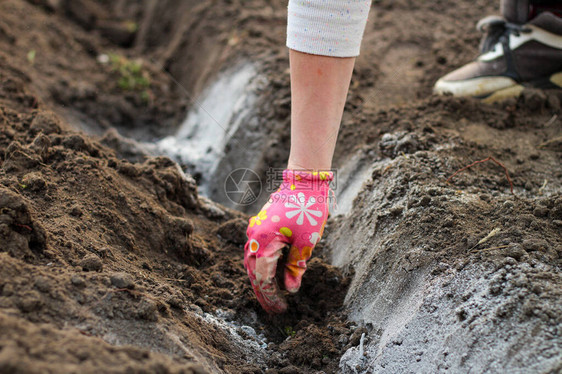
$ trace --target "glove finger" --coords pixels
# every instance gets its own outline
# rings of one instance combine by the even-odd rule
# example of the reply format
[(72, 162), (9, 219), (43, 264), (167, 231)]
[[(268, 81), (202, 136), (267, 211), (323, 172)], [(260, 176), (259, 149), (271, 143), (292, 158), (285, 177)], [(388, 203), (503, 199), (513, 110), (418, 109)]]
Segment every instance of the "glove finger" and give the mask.
[(252, 238), (246, 243), (245, 250), (245, 258), (244, 263), (255, 294), (262, 307), (269, 313), (283, 313), (287, 308), (287, 304), (284, 297), (279, 288), (275, 276), (277, 267), (277, 263), (282, 254), (282, 249), (286, 244), (279, 240), (273, 240), (269, 242), (265, 248), (261, 249), (258, 241)]
[(303, 275), (307, 268), (306, 262), (311, 257), (313, 246), (305, 246), (301, 248), (294, 245), (290, 249), (289, 254), (284, 271), (284, 282), (286, 290), (291, 293), (296, 293), (300, 288)]

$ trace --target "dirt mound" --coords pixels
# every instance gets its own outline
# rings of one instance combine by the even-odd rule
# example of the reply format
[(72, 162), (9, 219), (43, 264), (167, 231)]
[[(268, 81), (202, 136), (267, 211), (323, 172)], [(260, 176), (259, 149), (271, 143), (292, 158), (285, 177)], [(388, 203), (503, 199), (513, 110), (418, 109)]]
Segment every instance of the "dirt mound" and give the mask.
[[(27, 83), (4, 66), (0, 70), (0, 149), (0, 243), (2, 248), (0, 310), (4, 334), (0, 346), (1, 366), (9, 371), (24, 372), (53, 369), (68, 372), (79, 366), (84, 372), (111, 371), (214, 372), (257, 372), (287, 368), (301, 372), (334, 366), (346, 344), (335, 346), (322, 327), (327, 324), (338, 326), (337, 333), (346, 336), (354, 333), (341, 309), (348, 281), (338, 270), (319, 260), (313, 262), (302, 293), (291, 301), (291, 313), (279, 319), (271, 319), (260, 311), (241, 263), (247, 217), (199, 197), (195, 181), (170, 160), (163, 157), (151, 158), (142, 163), (133, 163), (117, 158), (114, 152), (86, 136), (68, 131), (68, 126), (26, 89)], [(325, 344), (311, 358), (302, 358), (284, 340), (291, 336)], [(25, 347), (38, 345), (31, 360)]]
[[(0, 339), (0, 371), (9, 373), (72, 372), (92, 373), (97, 372), (128, 373), (133, 372), (164, 372), (169, 373), (200, 374), (206, 372), (202, 367), (191, 364), (178, 364), (165, 355), (154, 353), (146, 349), (130, 346), (115, 347), (98, 338), (90, 338), (77, 331), (66, 331), (57, 329), (47, 324), (34, 324), (21, 319), (4, 314), (0, 314), (0, 323), (3, 333)], [(28, 352), (33, 351), (33, 360), (29, 359)]]
[[(349, 105), (349, 114), (344, 121), (337, 151), (338, 163), (348, 169), (365, 170), (357, 177), (362, 186), (349, 211), (338, 219), (328, 237), (327, 247), (332, 250), (332, 263), (341, 268), (353, 268), (356, 274), (346, 298), (351, 320), (364, 321), (369, 332), (363, 352), (355, 347), (347, 351), (339, 367), (345, 373), (368, 372), (374, 373), (464, 371), (490, 372), (527, 371), (550, 373), (560, 371), (560, 305), (554, 301), (560, 298), (562, 245), (559, 214), (562, 193), (561, 152), (557, 145), (561, 132), (559, 91), (525, 91), (519, 99), (492, 106), (484, 105), (474, 100), (451, 98), (432, 98), (381, 110), (373, 108), (367, 93), (357, 90)], [(502, 165), (489, 161), (477, 164), (448, 180), (457, 170), (491, 156)]]
[[(346, 304), (352, 310), (351, 319), (365, 322), (369, 332), (363, 356), (357, 348), (349, 349), (342, 359), (340, 369), (347, 373), (363, 372), (386, 373), (406, 372), (475, 371), (479, 372), (528, 371), (549, 373), (560, 371), (560, 304), (554, 301), (560, 298), (562, 247), (560, 212), (562, 182), (560, 149), (556, 145), (561, 133), (558, 104), (560, 92), (527, 91), (518, 99), (495, 106), (486, 106), (472, 100), (449, 98), (433, 98), (398, 108), (372, 112), (367, 109), (360, 112), (367, 122), (378, 126), (356, 126), (356, 118), (344, 124), (339, 154), (356, 153), (355, 163), (367, 165), (367, 176), (348, 213), (338, 218), (336, 228), (328, 234), (327, 248), (332, 249), (332, 262), (340, 268), (352, 267), (356, 274), (346, 297)], [(502, 165), (486, 160), (454, 175), (457, 170), (491, 156)]]

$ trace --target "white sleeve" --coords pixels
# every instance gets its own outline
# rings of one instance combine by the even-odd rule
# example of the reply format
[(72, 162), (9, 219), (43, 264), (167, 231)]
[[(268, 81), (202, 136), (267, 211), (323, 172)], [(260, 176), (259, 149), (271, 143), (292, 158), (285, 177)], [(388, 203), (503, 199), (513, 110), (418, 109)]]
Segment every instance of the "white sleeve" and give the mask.
[(359, 55), (360, 47), (372, 0), (290, 0), (288, 7), (287, 48), (311, 54), (338, 57), (353, 57)]

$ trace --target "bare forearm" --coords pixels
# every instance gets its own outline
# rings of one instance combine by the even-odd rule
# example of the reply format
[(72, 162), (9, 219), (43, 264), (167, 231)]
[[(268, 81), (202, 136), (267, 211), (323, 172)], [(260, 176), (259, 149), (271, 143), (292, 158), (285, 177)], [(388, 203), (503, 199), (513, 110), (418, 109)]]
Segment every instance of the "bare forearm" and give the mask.
[(290, 58), (292, 102), (291, 125), (291, 151), (288, 165), (289, 169), (320, 169), (325, 170), (330, 168), (333, 154), (355, 60), (355, 57), (345, 58), (312, 55), (290, 50)]

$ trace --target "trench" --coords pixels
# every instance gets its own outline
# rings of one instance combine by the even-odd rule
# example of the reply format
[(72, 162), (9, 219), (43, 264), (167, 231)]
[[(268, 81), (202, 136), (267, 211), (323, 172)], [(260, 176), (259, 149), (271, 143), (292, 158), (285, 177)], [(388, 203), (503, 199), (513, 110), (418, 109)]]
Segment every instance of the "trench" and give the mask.
[(159, 140), (155, 143), (147, 146), (153, 147), (152, 152), (166, 155), (179, 163), (184, 169), (195, 177), (198, 183), (200, 193), (212, 199), (217, 198), (210, 193), (210, 183), (217, 180), (219, 174), (225, 172), (219, 166), (221, 162), (227, 156), (227, 149), (238, 146), (233, 140), (233, 135), (239, 131), (244, 133), (244, 125), (255, 113), (254, 109), (257, 96), (256, 91), (267, 82), (257, 72), (256, 67), (247, 62), (222, 73), (205, 89), (199, 99), (194, 100), (193, 107), (179, 127), (177, 132)]
[[(255, 161), (263, 157), (263, 149), (254, 145), (259, 144), (267, 144), (270, 136), (267, 132), (255, 132), (251, 124), (255, 123), (261, 90), (268, 84), (266, 76), (260, 73), (260, 67), (253, 63), (243, 62), (219, 73), (193, 102), (190, 110), (174, 132), (153, 141), (148, 141), (120, 134), (113, 129), (110, 131), (112, 140), (102, 139), (107, 145), (121, 151), (121, 157), (137, 162), (148, 156), (166, 156), (177, 162), (185, 172), (196, 178), (199, 193), (213, 201), (234, 209), (249, 213), (258, 210), (271, 191), (266, 188), (267, 176)], [(369, 177), (371, 166), (366, 156), (360, 151), (345, 158), (337, 168), (336, 179), (333, 188), (337, 195), (337, 206), (331, 207), (331, 215), (346, 215), (351, 209), (353, 201), (361, 189), (362, 185)], [(231, 173), (241, 169), (248, 169), (258, 176), (262, 188), (252, 201), (243, 203), (226, 193), (228, 189), (226, 182)], [(99, 129), (88, 122), (73, 122), (75, 127), (90, 134), (100, 135)], [(240, 195), (246, 195), (252, 191), (250, 185), (241, 185)]]

